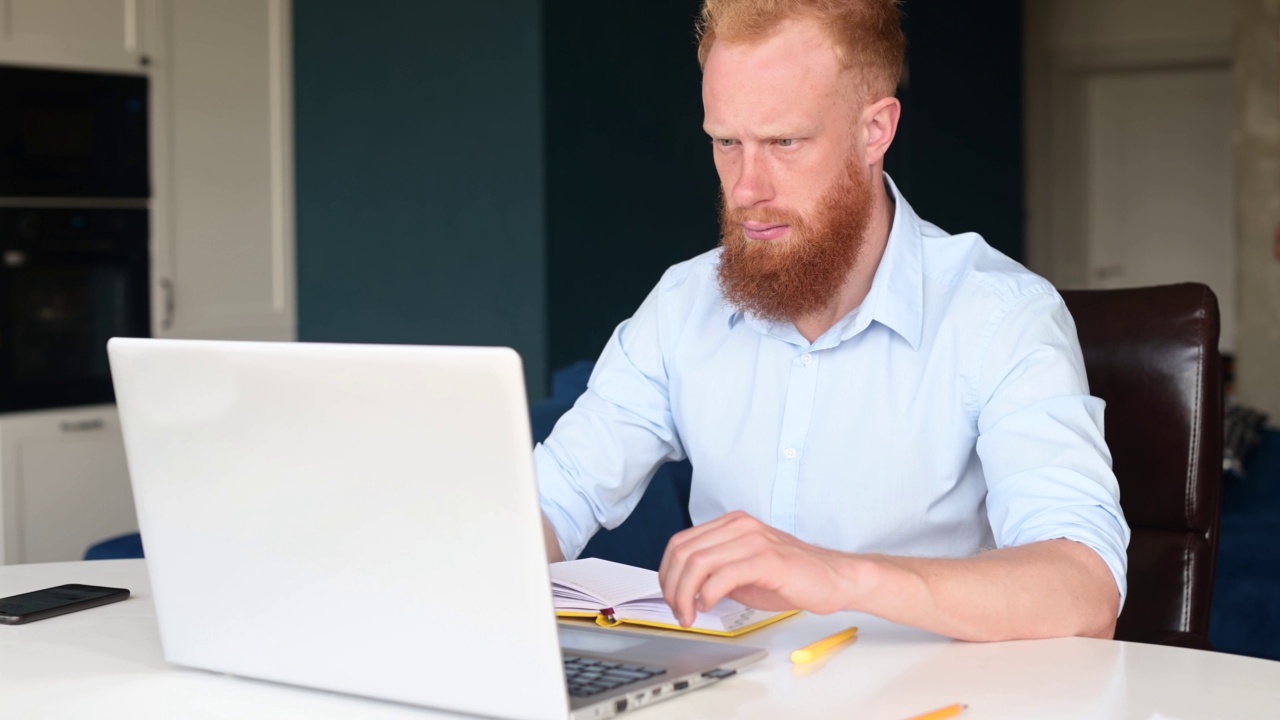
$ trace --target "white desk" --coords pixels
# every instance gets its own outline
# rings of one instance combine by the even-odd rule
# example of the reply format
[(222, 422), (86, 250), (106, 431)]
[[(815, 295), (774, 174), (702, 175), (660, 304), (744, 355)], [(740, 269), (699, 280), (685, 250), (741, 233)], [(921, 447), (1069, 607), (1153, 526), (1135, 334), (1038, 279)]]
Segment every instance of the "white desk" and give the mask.
[[(896, 720), (961, 701), (971, 705), (963, 720), (999, 718), (1121, 718), (1147, 720), (1156, 712), (1179, 719), (1280, 717), (1280, 663), (1202, 651), (1083, 639), (977, 644), (956, 642), (865, 616), (848, 614), (833, 616), (799, 616), (733, 641), (768, 648), (771, 657), (718, 685), (626, 715), (641, 720), (680, 718), (858, 718)], [(127, 601), (21, 626), (0, 626), (0, 714), (7, 718), (143, 719), (150, 718), (438, 718), (448, 715), (410, 707), (178, 668), (163, 661), (144, 560), (0, 566), (0, 597), (71, 582), (131, 588), (134, 596)], [(859, 640), (813, 666), (792, 666), (789, 651), (852, 624), (861, 627)]]

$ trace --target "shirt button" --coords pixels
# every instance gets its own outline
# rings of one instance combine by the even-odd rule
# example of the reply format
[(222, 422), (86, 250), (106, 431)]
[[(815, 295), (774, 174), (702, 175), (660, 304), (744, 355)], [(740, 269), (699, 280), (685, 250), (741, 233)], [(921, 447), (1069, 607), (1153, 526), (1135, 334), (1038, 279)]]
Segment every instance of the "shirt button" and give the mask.
[(784, 456), (788, 459), (794, 459), (797, 455), (797, 450), (794, 448), (788, 448), (784, 450)]
[(808, 366), (813, 362), (813, 358), (811, 354), (807, 353), (801, 356), (801, 360), (802, 364)]

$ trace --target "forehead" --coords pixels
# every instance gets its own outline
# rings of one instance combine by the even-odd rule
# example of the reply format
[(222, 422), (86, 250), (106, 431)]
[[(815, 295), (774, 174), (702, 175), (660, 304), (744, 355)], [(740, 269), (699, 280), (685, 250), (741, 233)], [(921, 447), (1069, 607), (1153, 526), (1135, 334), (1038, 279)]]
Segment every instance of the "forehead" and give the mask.
[(809, 20), (787, 20), (767, 38), (751, 42), (715, 42), (706, 60), (703, 79), (703, 98), (707, 129), (722, 129), (736, 132), (758, 129), (767, 133), (765, 126), (815, 122), (816, 118), (834, 110), (848, 94), (841, 91), (847, 81), (832, 43), (816, 22)]

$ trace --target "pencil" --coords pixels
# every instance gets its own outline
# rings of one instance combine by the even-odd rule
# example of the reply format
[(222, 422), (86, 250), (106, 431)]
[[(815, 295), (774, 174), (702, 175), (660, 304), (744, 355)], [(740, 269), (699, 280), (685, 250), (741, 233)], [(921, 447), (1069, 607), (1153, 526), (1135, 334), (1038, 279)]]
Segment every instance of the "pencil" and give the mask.
[(944, 720), (958, 716), (967, 709), (967, 705), (963, 704), (956, 704), (942, 708), (920, 715), (909, 718), (906, 720)]
[(823, 657), (828, 650), (856, 635), (858, 631), (858, 627), (851, 627), (845, 630), (820, 640), (792, 653), (790, 658), (794, 664), (804, 664), (813, 662)]

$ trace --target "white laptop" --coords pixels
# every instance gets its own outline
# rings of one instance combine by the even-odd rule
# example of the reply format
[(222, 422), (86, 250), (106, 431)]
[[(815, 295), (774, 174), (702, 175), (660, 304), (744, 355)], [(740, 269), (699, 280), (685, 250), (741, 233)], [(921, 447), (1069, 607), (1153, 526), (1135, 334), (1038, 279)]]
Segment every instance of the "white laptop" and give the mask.
[[(531, 437), (521, 363), (511, 349), (115, 339), (107, 346), (165, 657), (184, 666), (448, 710), (507, 718), (605, 718), (714, 682), (766, 654), (744, 646), (559, 626), (554, 618), (531, 453)], [(566, 671), (585, 669), (609, 682), (566, 685)]]

